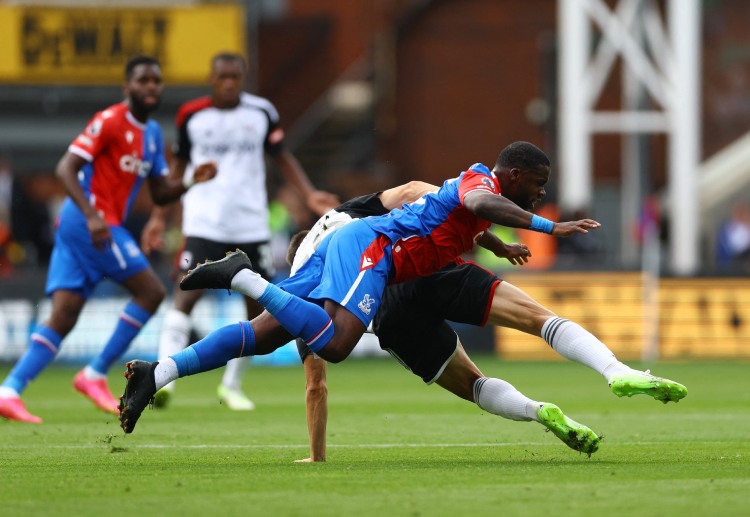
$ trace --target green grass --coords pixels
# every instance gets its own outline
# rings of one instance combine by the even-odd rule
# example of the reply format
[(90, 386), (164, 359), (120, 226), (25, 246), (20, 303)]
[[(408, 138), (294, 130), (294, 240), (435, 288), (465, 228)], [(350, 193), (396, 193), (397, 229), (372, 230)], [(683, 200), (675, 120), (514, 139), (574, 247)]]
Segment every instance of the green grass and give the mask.
[[(680, 403), (664, 405), (644, 396), (623, 400), (611, 395), (603, 379), (583, 366), (567, 363), (504, 363), (488, 357), (477, 362), (486, 374), (506, 379), (531, 398), (557, 403), (567, 414), (604, 435), (601, 449), (589, 459), (569, 449), (536, 423), (511, 422), (489, 414), (435, 386), (426, 386), (391, 360), (351, 360), (329, 368), (330, 407), (328, 463), (298, 464), (292, 461), (307, 455), (302, 368), (251, 368), (245, 386), (259, 408), (249, 413), (230, 412), (218, 404), (214, 395), (220, 371), (180, 380), (174, 404), (165, 411), (145, 411), (133, 435), (124, 436), (115, 419), (98, 411), (70, 387), (75, 370), (61, 366), (50, 368), (24, 393), (28, 409), (46, 420), (40, 427), (0, 420), (0, 512), (3, 516), (60, 515), (125, 515), (136, 517), (155, 515), (357, 515), (417, 516), (498, 515), (630, 515), (647, 516), (748, 515), (747, 498), (750, 493), (750, 388), (747, 363), (697, 363), (656, 365), (653, 372), (686, 383), (690, 395)], [(110, 384), (118, 394), (124, 386), (124, 379), (114, 375)], [(0, 375), (7, 375), (8, 365), (2, 365)]]

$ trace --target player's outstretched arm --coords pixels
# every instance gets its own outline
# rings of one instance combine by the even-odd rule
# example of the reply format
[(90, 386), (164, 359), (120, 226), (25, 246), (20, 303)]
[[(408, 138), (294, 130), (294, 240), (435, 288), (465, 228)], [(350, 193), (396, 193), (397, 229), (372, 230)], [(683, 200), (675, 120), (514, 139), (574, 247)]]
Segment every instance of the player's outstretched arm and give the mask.
[(474, 214), (493, 223), (515, 228), (529, 229), (559, 237), (564, 237), (579, 233), (587, 233), (591, 229), (595, 229), (601, 226), (597, 221), (590, 219), (555, 223), (535, 215), (523, 209), (507, 198), (486, 192), (474, 191), (467, 194), (464, 201), (464, 206)]
[(424, 182), (415, 180), (383, 191), (379, 196), (379, 198), (384, 207), (389, 211), (400, 207), (404, 204), (411, 203), (428, 193), (437, 191), (440, 187)]

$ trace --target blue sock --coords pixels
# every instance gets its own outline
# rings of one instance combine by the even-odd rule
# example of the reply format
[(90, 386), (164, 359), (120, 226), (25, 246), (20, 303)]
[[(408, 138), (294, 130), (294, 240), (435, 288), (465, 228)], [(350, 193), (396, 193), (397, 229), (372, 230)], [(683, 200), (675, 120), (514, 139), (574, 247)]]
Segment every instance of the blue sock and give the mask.
[(62, 337), (56, 332), (50, 328), (40, 324), (31, 336), (29, 346), (26, 352), (19, 360), (1, 386), (10, 388), (21, 394), (30, 381), (34, 380), (48, 364), (54, 360), (60, 348)]
[(127, 349), (133, 340), (148, 321), (151, 318), (152, 314), (131, 301), (126, 306), (121, 313), (118, 322), (112, 335), (102, 351), (89, 365), (93, 369), (97, 372), (106, 375), (110, 367)]
[(268, 284), (262, 295), (258, 298), (258, 302), (262, 304), (292, 336), (302, 338), (313, 352), (318, 352), (330, 341), (334, 334), (334, 328), (331, 318), (324, 309), (317, 305), (302, 299), (287, 292), (273, 284)]
[(212, 332), (206, 337), (187, 348), (171, 356), (177, 365), (179, 377), (182, 377), (215, 369), (226, 365), (229, 360), (239, 357), (253, 355), (255, 354), (255, 335), (251, 323), (246, 321), (238, 324), (229, 325)]

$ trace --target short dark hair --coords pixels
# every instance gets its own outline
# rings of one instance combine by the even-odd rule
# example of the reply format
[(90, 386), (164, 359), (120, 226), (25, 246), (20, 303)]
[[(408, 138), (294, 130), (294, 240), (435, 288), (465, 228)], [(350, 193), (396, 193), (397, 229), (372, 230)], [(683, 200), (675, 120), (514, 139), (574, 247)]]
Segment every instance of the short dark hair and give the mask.
[(155, 57), (144, 55), (138, 55), (131, 58), (127, 63), (125, 69), (125, 80), (129, 81), (132, 77), (135, 67), (145, 64), (146, 65), (153, 65), (160, 66), (159, 61)]
[(240, 63), (242, 67), (243, 71), (247, 69), (245, 58), (241, 55), (237, 53), (231, 52), (220, 52), (213, 57), (211, 61), (211, 65), (212, 69), (215, 67), (217, 62), (222, 61), (235, 61)]
[(289, 244), (286, 257), (286, 261), (289, 266), (292, 266), (297, 252), (303, 240), (309, 232), (309, 230), (305, 230), (299, 232), (292, 237)]
[(523, 141), (518, 141), (509, 145), (501, 151), (497, 159), (496, 164), (497, 168), (505, 168), (507, 169), (516, 168), (527, 171), (535, 171), (541, 166), (549, 167), (550, 163), (549, 159), (543, 151), (531, 143)]

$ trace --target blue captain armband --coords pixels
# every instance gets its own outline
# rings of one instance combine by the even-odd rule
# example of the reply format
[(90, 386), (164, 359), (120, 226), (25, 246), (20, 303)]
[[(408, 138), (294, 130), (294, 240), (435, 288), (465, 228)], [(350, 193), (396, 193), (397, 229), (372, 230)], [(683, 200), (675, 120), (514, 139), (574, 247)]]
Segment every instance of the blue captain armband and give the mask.
[(530, 229), (534, 231), (551, 234), (554, 226), (554, 222), (542, 217), (536, 215), (532, 215), (532, 219)]

